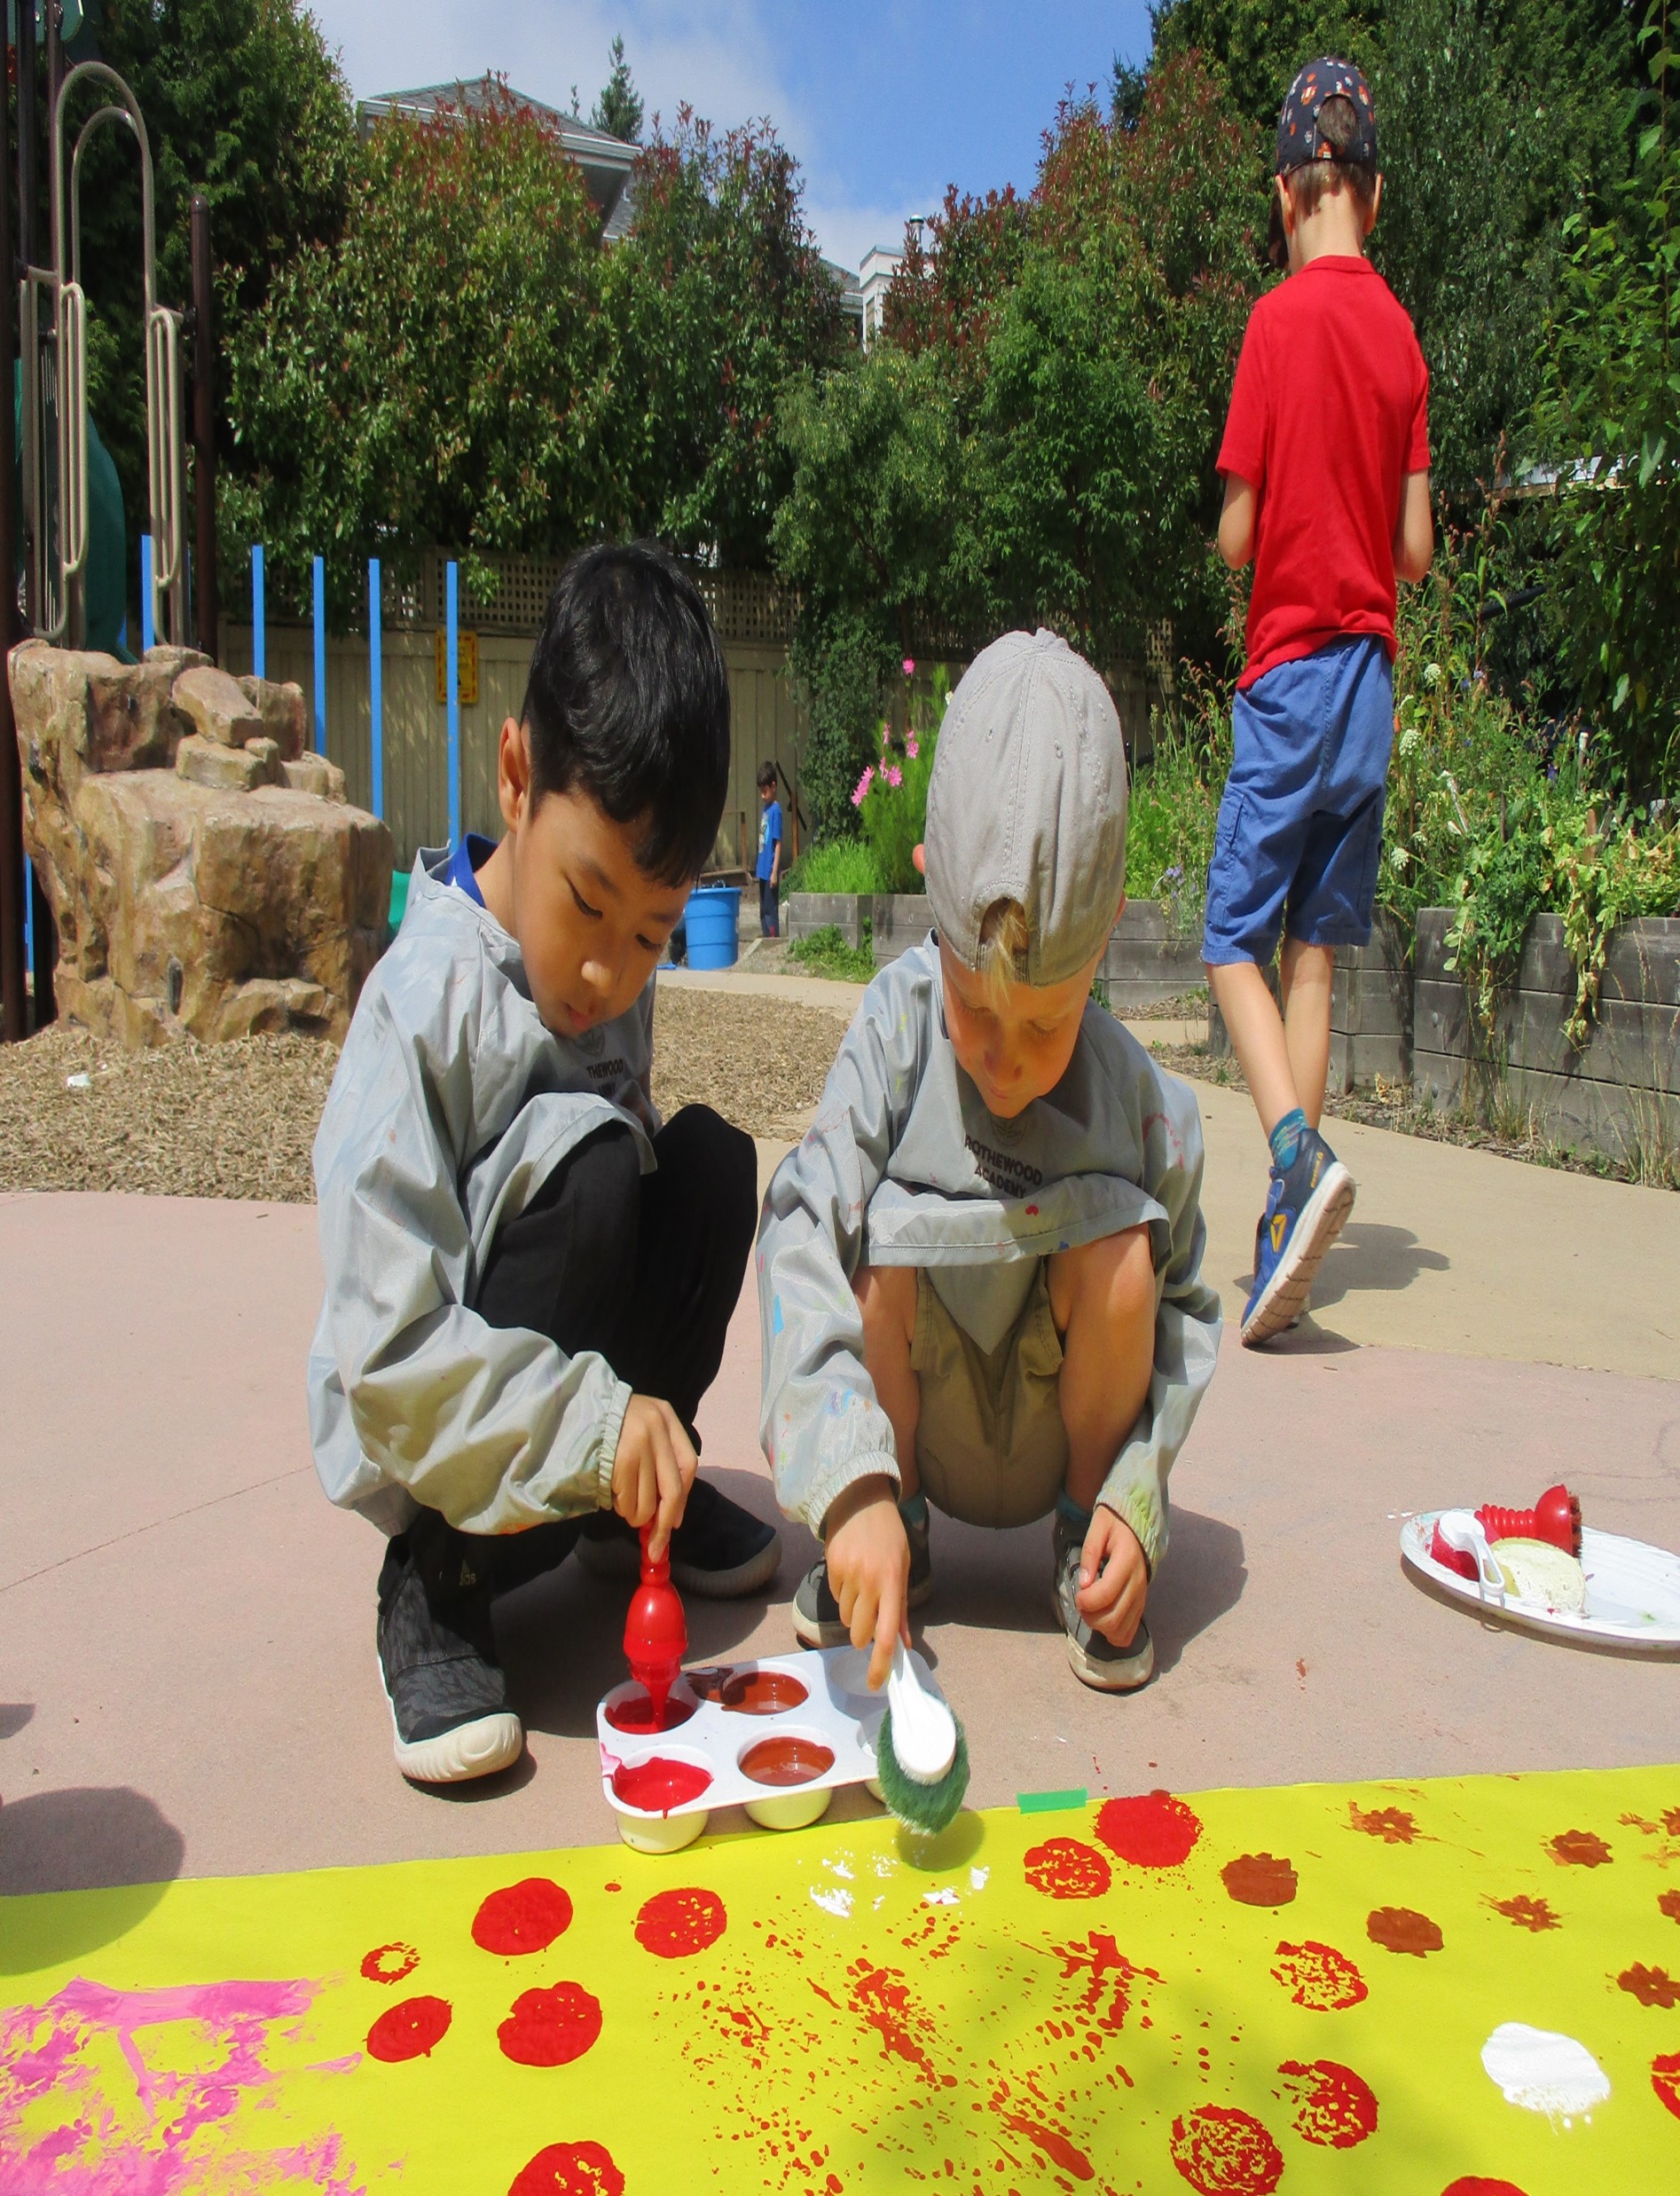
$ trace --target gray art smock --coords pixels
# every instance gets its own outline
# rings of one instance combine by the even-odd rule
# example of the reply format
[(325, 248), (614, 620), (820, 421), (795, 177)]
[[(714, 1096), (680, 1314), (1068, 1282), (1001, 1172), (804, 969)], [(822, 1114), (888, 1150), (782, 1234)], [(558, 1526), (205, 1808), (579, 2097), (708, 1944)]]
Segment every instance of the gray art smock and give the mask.
[(442, 880), (448, 853), (426, 850), (416, 862), (402, 930), (365, 984), (312, 1149), (326, 1293), (309, 1359), (310, 1424), (317, 1468), (329, 1497), (395, 1533), (424, 1505), (472, 1533), (510, 1531), (611, 1506), (610, 1474), (630, 1390), (599, 1353), (566, 1354), (540, 1333), (490, 1326), (472, 1307), (497, 1229), (522, 1210), (580, 1139), (609, 1122), (631, 1129), (648, 1173), (659, 1121), (649, 1095), (654, 981), (624, 1015), (570, 1042), (545, 1027), (532, 1002), (519, 947), (484, 907)]
[(761, 1436), (782, 1508), (819, 1531), (839, 1493), (867, 1475), (899, 1477), (891, 1429), (864, 1364), (862, 1323), (851, 1283), (861, 1263), (922, 1267), (952, 1317), (989, 1353), (1006, 1337), (1024, 1307), (1040, 1258), (1142, 1224), (1150, 1227), (1157, 1296), (1154, 1366), (1146, 1404), (1107, 1475), (1098, 1499), (1132, 1527), (1152, 1569), (1166, 1545), (1166, 1476), (1214, 1372), (1221, 1323), (1218, 1295), (1199, 1278), (1206, 1230), (1199, 1208), (1204, 1153), (1197, 1103), (1105, 1010), (1087, 1005), (1069, 1068), (1055, 1089), (1009, 1122), (993, 1118), (959, 1066), (945, 1027), (938, 948), (932, 936), (878, 974), (864, 996), (830, 1071), (813, 1126), (778, 1170), (767, 1192), (758, 1241), (763, 1377)]

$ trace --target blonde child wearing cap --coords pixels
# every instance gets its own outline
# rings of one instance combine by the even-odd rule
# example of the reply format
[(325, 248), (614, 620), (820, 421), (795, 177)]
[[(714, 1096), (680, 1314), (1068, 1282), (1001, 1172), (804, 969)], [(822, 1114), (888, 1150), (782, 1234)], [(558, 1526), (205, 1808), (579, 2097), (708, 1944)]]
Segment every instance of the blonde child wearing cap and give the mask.
[(1054, 1514), (1052, 1595), (1076, 1675), (1099, 1690), (1134, 1690), (1154, 1667), (1143, 1605), (1167, 1537), (1166, 1478), (1217, 1361), (1219, 1298), (1200, 1279), (1202, 1143), (1197, 1104), (1089, 995), (1124, 895), (1126, 775), (1119, 721), (1103, 681), (1064, 641), (1043, 631), (1007, 634), (977, 657), (951, 699), (930, 785), (924, 867), (934, 931), (871, 983), (841, 1047), (812, 1129), (778, 1170), (765, 1199), (758, 1258), (764, 1371), (762, 1437), (783, 1510), (805, 1520), (826, 1547), (795, 1598), (795, 1630), (807, 1646), (873, 1642), (870, 1683), (882, 1683), (907, 1613), (932, 1591), (929, 1509), (1001, 1529)]

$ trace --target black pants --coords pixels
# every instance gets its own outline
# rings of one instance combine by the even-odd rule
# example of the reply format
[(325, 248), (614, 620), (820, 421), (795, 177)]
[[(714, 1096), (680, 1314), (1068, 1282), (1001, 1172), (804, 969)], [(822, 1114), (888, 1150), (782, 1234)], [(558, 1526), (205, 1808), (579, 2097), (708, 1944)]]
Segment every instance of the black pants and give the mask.
[[(541, 1332), (569, 1355), (596, 1350), (632, 1389), (669, 1401), (694, 1437), (698, 1404), (720, 1367), (729, 1320), (739, 1297), (758, 1213), (756, 1153), (751, 1138), (703, 1106), (678, 1112), (653, 1140), (658, 1171), (643, 1177), (632, 1133), (616, 1123), (599, 1129), (571, 1151), (526, 1208), (505, 1224), (492, 1241), (475, 1307), (489, 1325)], [(466, 1534), (424, 1509), (402, 1538), (417, 1562), (435, 1609), (471, 1594), (505, 1592), (558, 1565), (573, 1547), (585, 1521), (571, 1518), (498, 1537)]]

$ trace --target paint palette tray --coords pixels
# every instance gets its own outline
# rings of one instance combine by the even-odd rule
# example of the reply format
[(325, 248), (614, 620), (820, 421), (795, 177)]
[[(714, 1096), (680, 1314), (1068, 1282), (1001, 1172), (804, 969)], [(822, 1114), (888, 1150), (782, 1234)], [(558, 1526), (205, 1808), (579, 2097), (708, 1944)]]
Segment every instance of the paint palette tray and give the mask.
[[(672, 1688), (663, 1726), (652, 1728), (650, 1698), (639, 1684), (629, 1680), (609, 1692), (597, 1707), (602, 1790), (625, 1842), (640, 1852), (678, 1851), (704, 1832), (712, 1808), (742, 1804), (752, 1819), (767, 1828), (798, 1829), (820, 1819), (840, 1787), (862, 1783), (876, 1792), (875, 1748), (886, 1696), (867, 1688), (867, 1654), (850, 1646), (685, 1670)], [(909, 1657), (925, 1689), (940, 1696), (926, 1663), (912, 1649)]]
[(1496, 1594), (1435, 1560), (1431, 1551), (1440, 1512), (1426, 1512), (1404, 1520), (1401, 1538), (1402, 1560), (1422, 1581), (1483, 1616), (1544, 1635), (1670, 1654), (1680, 1649), (1680, 1557), (1648, 1544), (1586, 1528), (1582, 1531), (1581, 1562), (1585, 1581), (1585, 1604), (1580, 1611), (1557, 1610), (1520, 1600), (1508, 1592)]

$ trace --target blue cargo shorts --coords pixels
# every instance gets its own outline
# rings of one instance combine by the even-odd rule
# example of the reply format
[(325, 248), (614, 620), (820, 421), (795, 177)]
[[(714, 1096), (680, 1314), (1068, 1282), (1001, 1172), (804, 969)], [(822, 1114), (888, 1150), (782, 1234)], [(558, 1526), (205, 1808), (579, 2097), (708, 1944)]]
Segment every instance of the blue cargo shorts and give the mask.
[(1350, 634), (1307, 656), (1276, 665), (1234, 699), (1234, 762), (1222, 795), (1207, 886), (1203, 960), (1214, 966), (1248, 961), (1268, 966), (1282, 931), (1299, 942), (1329, 947), (1361, 946), (1370, 941), (1393, 724), (1393, 669), (1381, 637)]

